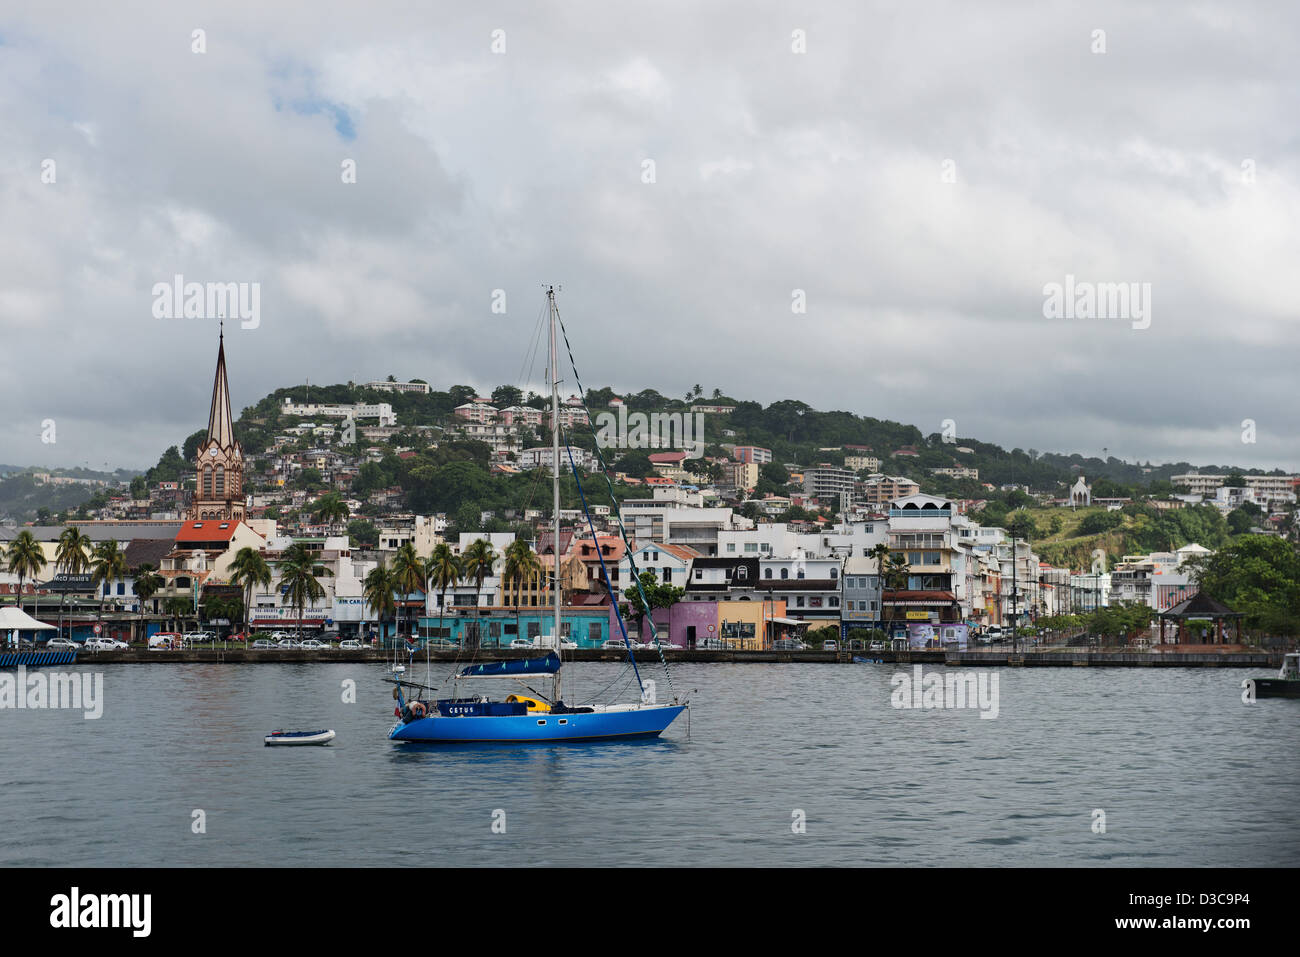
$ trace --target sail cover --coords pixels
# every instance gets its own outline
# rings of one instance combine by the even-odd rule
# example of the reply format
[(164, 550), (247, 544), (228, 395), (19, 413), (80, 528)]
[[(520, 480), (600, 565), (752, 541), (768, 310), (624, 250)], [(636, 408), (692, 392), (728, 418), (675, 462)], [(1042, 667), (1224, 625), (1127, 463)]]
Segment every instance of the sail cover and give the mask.
[(556, 653), (552, 652), (541, 658), (502, 661), (469, 666), (459, 671), (458, 678), (499, 677), (504, 678), (529, 675), (554, 674), (561, 669), (561, 660)]

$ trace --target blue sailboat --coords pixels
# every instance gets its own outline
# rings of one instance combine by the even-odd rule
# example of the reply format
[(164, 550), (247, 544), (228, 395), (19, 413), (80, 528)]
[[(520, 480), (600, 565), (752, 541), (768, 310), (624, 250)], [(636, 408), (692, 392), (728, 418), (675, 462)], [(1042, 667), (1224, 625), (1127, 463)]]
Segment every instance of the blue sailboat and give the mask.
[[(654, 738), (662, 733), (690, 704), (675, 697), (667, 704), (655, 703), (654, 681), (642, 681), (621, 615), (615, 609), (631, 666), (641, 698), (628, 703), (570, 705), (563, 700), (561, 674), (561, 583), (558, 550), (555, 563), (553, 633), (536, 639), (537, 648), (548, 652), (540, 657), (467, 665), (454, 673), (451, 697), (424, 701), (420, 694), (437, 689), (394, 677), (397, 723), (389, 730), (390, 741), (437, 743), (572, 743)], [(555, 542), (560, 542), (559, 451), (559, 386), (556, 330), (558, 315), (553, 287), (547, 291), (550, 314), (550, 374), (552, 382), (553, 504)], [(460, 694), (461, 682), (512, 680), (530, 694), (513, 693), (496, 702), (486, 694)], [(593, 535), (594, 529), (580, 481), (578, 487)], [(549, 695), (536, 690), (528, 682), (545, 685), (549, 679)], [(607, 588), (610, 577), (602, 556), (600, 562)]]

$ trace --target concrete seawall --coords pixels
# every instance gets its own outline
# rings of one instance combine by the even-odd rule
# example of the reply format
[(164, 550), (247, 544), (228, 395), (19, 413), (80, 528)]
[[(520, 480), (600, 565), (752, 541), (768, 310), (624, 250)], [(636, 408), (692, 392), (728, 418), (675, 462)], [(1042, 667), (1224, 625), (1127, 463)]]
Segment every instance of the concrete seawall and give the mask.
[[(905, 652), (860, 652), (856, 654), (874, 664), (925, 664), (961, 667), (1245, 667), (1258, 669), (1279, 667), (1281, 655), (1262, 652), (1240, 653), (1151, 653), (1059, 652), (1043, 651), (1014, 654), (1001, 651), (913, 651)], [(392, 654), (369, 650), (277, 650), (211, 649), (175, 651), (128, 650), (77, 654), (78, 665), (197, 663), (249, 664), (256, 663), (361, 663), (381, 665), (392, 661)], [(832, 652), (812, 651), (791, 651), (685, 650), (665, 652), (665, 657), (672, 662), (709, 663), (851, 663), (852, 659)], [(589, 662), (596, 661), (619, 662), (627, 659), (623, 651), (587, 649), (564, 652), (565, 661)], [(486, 649), (479, 652), (475, 660), (529, 657), (533, 652), (505, 649)], [(438, 651), (429, 654), (430, 661), (449, 663), (458, 660), (455, 652)], [(655, 662), (659, 658), (657, 651), (636, 651), (637, 662)], [(424, 654), (417, 654), (414, 664), (424, 661)], [(469, 654), (459, 656), (468, 663)]]

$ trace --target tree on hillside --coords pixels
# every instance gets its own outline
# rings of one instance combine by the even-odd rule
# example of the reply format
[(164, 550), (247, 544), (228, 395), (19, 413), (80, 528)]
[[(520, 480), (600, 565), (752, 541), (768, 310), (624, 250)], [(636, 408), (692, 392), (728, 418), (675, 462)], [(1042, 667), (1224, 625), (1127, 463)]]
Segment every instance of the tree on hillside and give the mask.
[(491, 394), (492, 404), (499, 409), (513, 407), (522, 404), (524, 395), (522, 390), (512, 385), (500, 385), (493, 390)]

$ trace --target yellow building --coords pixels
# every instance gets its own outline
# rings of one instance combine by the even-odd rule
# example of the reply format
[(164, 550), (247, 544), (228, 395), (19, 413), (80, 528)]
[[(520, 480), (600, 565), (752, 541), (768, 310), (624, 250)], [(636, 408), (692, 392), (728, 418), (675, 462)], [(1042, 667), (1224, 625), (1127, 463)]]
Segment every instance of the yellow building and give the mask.
[(775, 638), (782, 637), (786, 629), (786, 602), (782, 600), (769, 601), (765, 599), (753, 601), (717, 601), (718, 637), (728, 646), (743, 650), (755, 650), (770, 649)]

